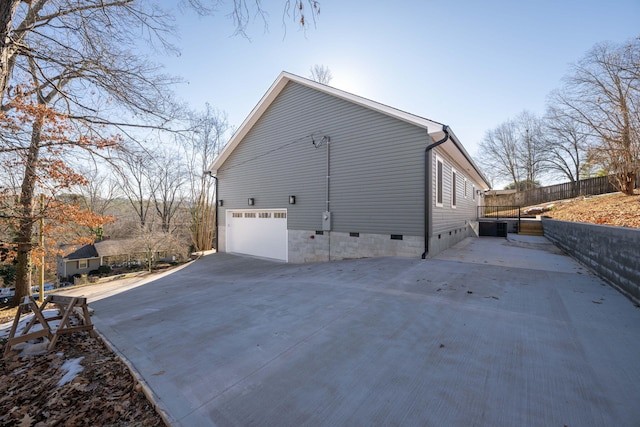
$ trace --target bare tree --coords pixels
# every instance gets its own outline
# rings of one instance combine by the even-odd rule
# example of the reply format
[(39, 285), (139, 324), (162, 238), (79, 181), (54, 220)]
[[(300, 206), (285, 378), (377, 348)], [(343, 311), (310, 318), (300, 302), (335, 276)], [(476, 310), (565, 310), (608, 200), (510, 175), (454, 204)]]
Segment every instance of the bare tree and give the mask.
[(572, 74), (566, 78), (564, 89), (555, 93), (553, 101), (567, 111), (575, 121), (588, 128), (590, 132), (597, 137), (597, 143), (590, 147), (590, 155), (594, 161), (603, 165), (612, 178), (612, 184), (623, 193), (631, 196), (635, 187), (635, 175), (640, 169), (640, 76), (638, 72), (638, 58), (640, 54), (640, 40), (637, 39), (621, 45), (606, 43), (599, 44), (587, 53), (585, 57), (574, 66)]
[[(40, 165), (45, 161), (59, 168), (68, 168), (68, 160), (80, 155), (99, 156), (107, 141), (116, 149), (120, 141), (111, 137), (114, 132), (128, 133), (132, 127), (161, 127), (177, 113), (169, 87), (177, 80), (161, 74), (158, 67), (136, 52), (142, 34), (152, 44), (157, 44), (166, 49), (173, 49), (167, 38), (173, 34), (170, 15), (153, 0), (45, 0), (2, 1), (0, 9), (0, 112), (15, 112), (17, 105), (32, 105), (38, 112), (32, 115), (29, 122), (16, 125), (19, 129), (2, 128), (0, 153), (17, 152), (24, 164), (19, 196), (20, 210), (17, 228), (18, 249), (15, 302), (29, 292), (30, 255), (36, 214), (33, 200), (39, 180)], [(75, 129), (64, 139), (46, 139), (53, 116), (73, 121)], [(300, 0), (293, 3), (301, 8), (294, 12), (304, 26), (304, 7)], [(320, 10), (316, 2), (311, 2), (312, 14)], [(233, 8), (246, 3), (233, 1)]]
[[(100, 45), (106, 40), (108, 45), (113, 40), (123, 44), (126, 51), (132, 36), (134, 40), (140, 39), (140, 34), (146, 34), (168, 48), (169, 44), (164, 36), (172, 32), (167, 12), (161, 10), (155, 0), (85, 0), (81, 2), (74, 0), (1, 0), (0, 5), (0, 105), (4, 105), (4, 98), (16, 65), (21, 56), (36, 57), (52, 67), (74, 65), (67, 71), (74, 72), (81, 70), (93, 72), (98, 76), (102, 71), (93, 67), (85, 68), (87, 64), (75, 55), (88, 48), (101, 50), (106, 55), (102, 62), (106, 67), (108, 54)], [(313, 0), (284, 0), (283, 16), (289, 16), (303, 28), (308, 25), (309, 15), (313, 23), (320, 12), (320, 2)], [(253, 15), (266, 16), (259, 1), (253, 3), (246, 0), (232, 0), (228, 13), (233, 19), (236, 32), (243, 35)], [(222, 2), (214, 0), (182, 0), (182, 4), (190, 7), (201, 15), (215, 14)], [(60, 84), (72, 73), (61, 73), (53, 81)], [(127, 75), (123, 75), (124, 80), (113, 80), (113, 84), (126, 82)], [(98, 27), (91, 25), (98, 21), (103, 21)], [(133, 72), (127, 77), (137, 80)], [(36, 38), (41, 43), (33, 43)]]
[(518, 131), (516, 123), (512, 120), (503, 123), (494, 129), (487, 131), (484, 138), (481, 142), (478, 151), (479, 152), (478, 159), (484, 170), (491, 171), (491, 175), (498, 179), (501, 179), (516, 183), (520, 182), (522, 174), (522, 168), (519, 162)]
[[(113, 133), (127, 133), (132, 140), (136, 136), (129, 131), (141, 127), (162, 127), (175, 116), (176, 110), (169, 87), (178, 80), (164, 75), (157, 66), (136, 53), (142, 35), (151, 44), (174, 50), (168, 40), (173, 33), (170, 14), (162, 10), (157, 1), (145, 0), (14, 0), (4, 1), (0, 2), (0, 111), (20, 115), (17, 105), (31, 105), (33, 112), (27, 122), (16, 120), (13, 128), (3, 127), (0, 132), (0, 153), (17, 154), (23, 164), (16, 230), (18, 245), (15, 303), (29, 293), (29, 278), (34, 224), (39, 214), (35, 210), (34, 197), (42, 180), (39, 174), (43, 163), (58, 171), (69, 172), (68, 160), (84, 154), (98, 157), (108, 144), (116, 149), (120, 142)], [(46, 138), (54, 120), (66, 119), (72, 122), (73, 131), (66, 129), (68, 135), (59, 139)], [(305, 24), (305, 11), (301, 0), (295, 0), (293, 12)], [(311, 14), (319, 12), (318, 2), (310, 2)], [(143, 206), (139, 211), (144, 224), (147, 207)], [(247, 6), (246, 2), (234, 0), (233, 7)], [(193, 6), (201, 3), (197, 0), (189, 0)]]
[(13, 25), (13, 21), (15, 13), (19, 5), (21, 0), (4, 0), (0, 2), (0, 104), (2, 104), (2, 99), (4, 98), (4, 94), (8, 85), (8, 81), (11, 75), (11, 69), (10, 65), (11, 51), (13, 46), (11, 38), (11, 32)]
[(579, 192), (579, 182), (583, 177), (590, 137), (589, 130), (579, 122), (575, 120), (564, 110), (556, 106), (549, 106), (544, 121), (543, 130), (548, 155), (547, 162), (550, 172), (560, 175), (574, 184), (575, 191)]
[[(79, 151), (97, 154), (117, 144), (117, 138), (108, 140), (98, 137), (92, 137), (87, 134), (87, 129), (78, 124), (71, 124), (68, 118), (53, 111), (46, 106), (47, 98), (20, 97), (13, 99), (14, 105), (11, 112), (0, 112), (0, 133), (11, 141), (11, 150), (1, 153), (3, 156), (15, 156), (16, 161), (11, 170), (20, 176), (19, 195), (11, 207), (12, 214), (2, 219), (10, 221), (15, 229), (15, 239), (17, 243), (16, 292), (13, 301), (14, 305), (23, 297), (29, 294), (32, 254), (35, 249), (42, 254), (44, 248), (34, 242), (33, 236), (37, 222), (46, 218), (55, 224), (62, 225), (70, 221), (85, 225), (91, 229), (98, 227), (107, 220), (87, 211), (82, 212), (71, 204), (68, 208), (65, 216), (62, 205), (55, 200), (58, 192), (86, 182), (86, 178), (74, 171), (62, 159), (73, 157)], [(38, 192), (43, 198), (47, 192), (47, 203), (35, 203), (35, 196)]]
[(155, 191), (156, 182), (153, 178), (154, 175), (153, 166), (154, 161), (148, 152), (129, 153), (127, 152), (121, 155), (117, 162), (118, 166), (116, 169), (118, 176), (117, 186), (135, 212), (138, 220), (140, 229), (147, 227), (149, 220), (149, 210), (151, 206), (151, 198)]
[(329, 85), (333, 77), (329, 67), (323, 65), (319, 65), (317, 64), (310, 68), (310, 79), (322, 84)]
[(515, 118), (517, 137), (517, 153), (518, 162), (524, 173), (524, 190), (533, 189), (547, 167), (548, 151), (548, 144), (545, 142), (540, 119), (529, 111), (524, 111)]
[(155, 171), (152, 178), (156, 183), (151, 187), (153, 190), (152, 197), (154, 206), (161, 223), (161, 230), (166, 233), (171, 231), (175, 231), (172, 222), (178, 210), (182, 206), (183, 200), (183, 193), (186, 182), (187, 174), (182, 159), (175, 153), (165, 151), (159, 153), (156, 157), (153, 167)]
[(175, 254), (182, 256), (187, 252), (186, 248), (187, 246), (186, 242), (175, 233), (158, 231), (151, 231), (146, 227), (139, 227), (133, 233), (132, 246), (132, 252), (144, 254), (144, 258), (148, 271), (151, 271), (154, 265), (158, 262), (160, 257)]
[(509, 181), (511, 186), (519, 191), (534, 188), (547, 167), (548, 149), (545, 141), (540, 119), (528, 111), (523, 111), (516, 118), (507, 121), (487, 132), (479, 147), (478, 161), (493, 178)]
[[(100, 125), (112, 123), (106, 107), (109, 102), (149, 118), (157, 124), (165, 118), (171, 104), (165, 86), (173, 81), (158, 75), (156, 67), (129, 53), (139, 37), (133, 29), (142, 27), (154, 30), (153, 25), (161, 22), (162, 18), (133, 8), (132, 2), (124, 0), (78, 2), (71, 0), (37, 0), (20, 3), (12, 12), (8, 47), (5, 42), (0, 58), (8, 58), (0, 82), (7, 81), (8, 85), (1, 101), (6, 123), (13, 120), (14, 128), (3, 127), (1, 153), (18, 153), (23, 163), (16, 237), (18, 243), (15, 303), (29, 293), (33, 233), (35, 220), (44, 214), (42, 208), (38, 213), (33, 198), (45, 182), (41, 175), (45, 167), (50, 166), (53, 180), (63, 170), (68, 179), (76, 180), (80, 177), (72, 172), (69, 162), (80, 156), (103, 156), (105, 146), (118, 147), (119, 138), (110, 136), (111, 130)], [(65, 123), (64, 133), (56, 132), (55, 125)]]
[(192, 203), (191, 210), (191, 233), (192, 243), (196, 251), (210, 250), (215, 239), (215, 223), (217, 210), (215, 204), (217, 198), (215, 180), (207, 171), (215, 158), (222, 149), (225, 143), (229, 127), (225, 113), (212, 108), (208, 103), (203, 113), (193, 113), (191, 119), (191, 132), (183, 144), (190, 174), (189, 179)]
[(86, 209), (101, 215), (106, 215), (116, 196), (117, 184), (106, 171), (101, 171), (96, 167), (93, 168), (79, 167), (79, 173), (88, 178), (87, 185), (78, 186), (76, 191), (81, 195), (82, 204)]

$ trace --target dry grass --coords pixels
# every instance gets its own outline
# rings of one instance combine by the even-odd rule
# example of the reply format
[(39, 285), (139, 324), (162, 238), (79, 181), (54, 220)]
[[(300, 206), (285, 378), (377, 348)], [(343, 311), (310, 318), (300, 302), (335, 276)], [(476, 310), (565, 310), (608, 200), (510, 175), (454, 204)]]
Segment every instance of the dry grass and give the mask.
[(634, 196), (626, 196), (620, 193), (616, 193), (590, 197), (582, 197), (543, 204), (537, 206), (544, 207), (554, 206), (549, 210), (544, 215), (560, 220), (636, 228), (640, 228), (640, 190), (636, 190)]
[(14, 320), (18, 307), (15, 307), (3, 306), (1, 307), (0, 308), (0, 324), (6, 323)]

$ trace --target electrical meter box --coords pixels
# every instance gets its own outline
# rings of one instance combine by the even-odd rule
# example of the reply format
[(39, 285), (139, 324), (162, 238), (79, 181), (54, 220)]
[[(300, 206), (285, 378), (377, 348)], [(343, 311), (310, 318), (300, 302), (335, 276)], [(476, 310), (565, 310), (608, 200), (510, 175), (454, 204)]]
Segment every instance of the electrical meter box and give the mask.
[(331, 212), (326, 211), (322, 213), (322, 230), (325, 231), (330, 231), (331, 229)]

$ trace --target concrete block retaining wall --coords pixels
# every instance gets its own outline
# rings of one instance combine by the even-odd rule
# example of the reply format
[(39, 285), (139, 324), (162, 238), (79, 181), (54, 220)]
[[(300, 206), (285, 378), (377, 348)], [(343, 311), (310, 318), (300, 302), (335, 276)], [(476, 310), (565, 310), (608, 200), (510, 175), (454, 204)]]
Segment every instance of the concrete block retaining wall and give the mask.
[(632, 299), (635, 303), (640, 303), (640, 229), (599, 225), (555, 220), (543, 218), (544, 235), (561, 248), (617, 287)]

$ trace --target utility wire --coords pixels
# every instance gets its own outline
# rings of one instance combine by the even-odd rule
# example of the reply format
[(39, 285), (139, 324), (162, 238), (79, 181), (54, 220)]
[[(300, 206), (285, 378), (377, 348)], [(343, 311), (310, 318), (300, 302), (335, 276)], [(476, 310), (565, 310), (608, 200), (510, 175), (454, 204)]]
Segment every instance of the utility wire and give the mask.
[(239, 166), (240, 166), (253, 161), (271, 154), (289, 146), (297, 143), (309, 138), (313, 139), (314, 135), (321, 134), (321, 132), (315, 132), (310, 134), (292, 141), (285, 143), (270, 150), (264, 153), (262, 153), (254, 157), (245, 160), (239, 163), (237, 163), (225, 168), (221, 168), (220, 171), (227, 171)]

